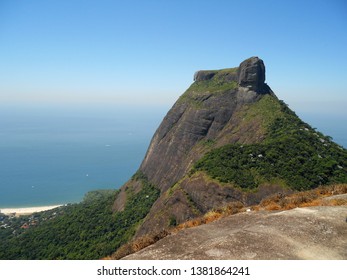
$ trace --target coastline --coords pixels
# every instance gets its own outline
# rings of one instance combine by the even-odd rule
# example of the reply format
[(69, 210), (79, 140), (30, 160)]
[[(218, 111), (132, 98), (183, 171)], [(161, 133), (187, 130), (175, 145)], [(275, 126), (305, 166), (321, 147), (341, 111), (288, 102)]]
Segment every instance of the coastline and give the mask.
[(39, 212), (50, 210), (55, 208), (63, 206), (65, 204), (59, 204), (61, 205), (42, 206), (32, 207), (14, 208), (2, 208), (0, 209), (0, 213), (7, 215), (14, 214), (14, 212), (16, 216), (25, 215), (29, 215), (34, 213)]

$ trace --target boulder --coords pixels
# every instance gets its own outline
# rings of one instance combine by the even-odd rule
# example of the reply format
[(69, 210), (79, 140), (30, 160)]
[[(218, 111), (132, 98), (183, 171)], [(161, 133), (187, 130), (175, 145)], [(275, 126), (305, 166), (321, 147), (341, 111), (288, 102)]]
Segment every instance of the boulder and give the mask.
[(218, 71), (205, 70), (202, 70), (195, 72), (194, 77), (194, 81), (202, 81), (209, 80), (213, 78), (217, 72)]
[(239, 86), (244, 87), (246, 87), (256, 92), (262, 92), (265, 86), (264, 81), (265, 83), (265, 67), (263, 61), (257, 57), (251, 57), (240, 64), (238, 71), (238, 82)]

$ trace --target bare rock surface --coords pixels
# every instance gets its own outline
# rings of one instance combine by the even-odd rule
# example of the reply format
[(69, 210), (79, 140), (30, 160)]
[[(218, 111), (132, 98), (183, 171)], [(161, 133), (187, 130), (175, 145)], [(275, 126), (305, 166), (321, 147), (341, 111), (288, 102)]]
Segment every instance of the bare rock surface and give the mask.
[(239, 69), (238, 82), (240, 86), (250, 88), (250, 89), (258, 92), (263, 90), (262, 89), (264, 84), (265, 78), (265, 67), (263, 61), (257, 57), (252, 57), (240, 63)]
[(169, 236), (146, 248), (134, 254), (125, 257), (125, 259), (251, 259), (318, 259), (347, 260), (347, 206), (325, 206), (323, 207), (315, 207), (299, 208), (283, 211), (272, 211), (246, 212), (224, 218), (208, 224), (184, 230)]

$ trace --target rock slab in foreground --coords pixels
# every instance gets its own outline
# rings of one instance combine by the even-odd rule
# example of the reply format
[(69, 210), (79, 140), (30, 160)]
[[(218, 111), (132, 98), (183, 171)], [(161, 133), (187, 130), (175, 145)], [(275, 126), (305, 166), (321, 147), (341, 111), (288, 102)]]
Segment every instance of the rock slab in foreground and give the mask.
[(126, 259), (165, 259), (264, 259), (314, 259), (347, 260), (347, 225), (346, 220), (347, 206), (326, 207), (297, 208), (292, 210), (271, 212), (249, 212), (237, 214), (206, 225), (183, 230), (176, 234), (166, 237), (155, 244), (125, 258)]

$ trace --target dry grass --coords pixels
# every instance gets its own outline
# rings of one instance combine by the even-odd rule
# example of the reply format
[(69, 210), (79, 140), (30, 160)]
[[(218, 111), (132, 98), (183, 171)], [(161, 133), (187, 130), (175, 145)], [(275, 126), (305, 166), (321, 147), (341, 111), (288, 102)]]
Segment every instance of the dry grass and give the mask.
[(269, 211), (280, 210), (288, 210), (299, 207), (322, 206), (336, 206), (347, 205), (347, 199), (323, 199), (326, 197), (347, 193), (347, 184), (335, 184), (337, 185), (324, 186), (308, 191), (295, 193), (288, 195), (284, 195), (280, 193), (272, 195), (262, 200), (260, 204), (245, 208), (241, 202), (233, 202), (221, 208), (212, 210), (208, 212), (203, 216), (185, 222), (169, 230), (164, 230), (158, 233), (141, 237), (134, 240), (122, 246), (111, 256), (103, 258), (105, 260), (116, 259), (120, 259), (128, 255), (136, 252), (155, 243), (168, 235), (178, 232), (183, 229), (195, 227), (203, 224), (207, 224), (227, 216), (233, 215), (241, 212), (245, 212), (248, 208), (252, 211), (256, 211), (265, 210)]
[(295, 193), (290, 195), (285, 196), (281, 194), (276, 194), (268, 197), (262, 200), (257, 210), (288, 210), (299, 207), (322, 206), (328, 206), (347, 205), (347, 200), (343, 199), (324, 200), (324, 198), (329, 196), (343, 194), (347, 193), (347, 184), (337, 184), (339, 185), (334, 185), (316, 188), (316, 189), (308, 191)]
[(164, 230), (156, 234), (148, 235), (138, 238), (120, 247), (115, 253), (110, 256), (103, 258), (103, 260), (114, 260), (120, 259), (128, 255), (136, 252), (155, 243), (166, 236), (171, 234), (176, 233), (183, 229), (195, 227), (204, 224), (210, 223), (219, 219), (223, 217), (238, 213), (241, 211), (245, 211), (241, 202), (235, 202), (231, 203), (220, 209), (212, 210), (206, 213), (204, 216), (193, 219), (180, 224), (170, 230)]
[(171, 231), (175, 233), (183, 229), (194, 227), (204, 224), (207, 224), (220, 219), (223, 217), (229, 216), (240, 212), (244, 212), (246, 210), (241, 202), (232, 202), (221, 208), (215, 209), (208, 212), (203, 216), (190, 220), (187, 221), (175, 227), (175, 228)]
[(204, 218), (202, 217), (203, 218), (198, 218), (186, 221), (186, 222), (180, 224), (173, 229), (171, 230), (175, 233), (183, 229), (188, 228), (195, 227), (204, 224), (205, 222)]
[(114, 253), (110, 256), (103, 259), (110, 259), (117, 260), (122, 258), (130, 254), (140, 251), (140, 250), (149, 246), (153, 244), (170, 234), (170, 232), (166, 230), (162, 230), (161, 232), (155, 234), (147, 235), (143, 236), (123, 245)]
[(277, 202), (270, 201), (264, 208), (266, 209), (264, 210), (272, 211), (281, 209), (281, 206), (276, 203)]
[(325, 206), (338, 206), (347, 205), (347, 200), (345, 199), (332, 199), (328, 201), (327, 201)]

